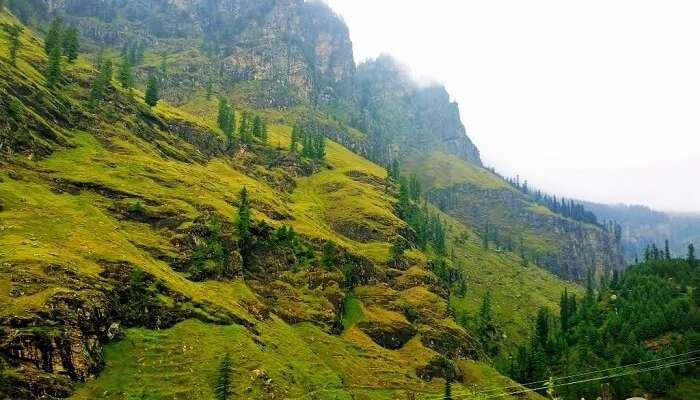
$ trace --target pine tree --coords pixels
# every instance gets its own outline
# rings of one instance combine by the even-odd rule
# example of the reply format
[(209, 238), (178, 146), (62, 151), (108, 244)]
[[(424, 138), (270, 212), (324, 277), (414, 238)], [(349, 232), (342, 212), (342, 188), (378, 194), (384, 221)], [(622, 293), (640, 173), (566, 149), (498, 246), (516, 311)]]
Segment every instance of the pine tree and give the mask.
[(297, 124), (293, 128), (291, 136), (291, 140), (290, 149), (293, 152), (298, 152), (298, 148), (300, 139), (303, 134), (302, 132), (303, 132), (302, 128)]
[(336, 260), (335, 247), (330, 241), (326, 241), (323, 246), (322, 251), (322, 255), (321, 262), (322, 266), (326, 268), (327, 270), (331, 270), (336, 264)]
[(47, 55), (51, 56), (52, 51), (57, 47), (61, 47), (62, 32), (63, 28), (61, 18), (55, 17), (50, 24), (49, 29), (46, 35), (44, 44), (44, 48)]
[(448, 376), (445, 381), (445, 387), (444, 400), (453, 400), (451, 386), (451, 380)]
[(391, 169), (391, 178), (397, 181), (400, 179), (400, 163), (398, 159), (394, 158), (392, 162)]
[(76, 27), (69, 27), (62, 31), (61, 36), (61, 44), (63, 48), (63, 52), (68, 59), (69, 62), (72, 63), (77, 59), (80, 45), (79, 44), (79, 33)]
[(47, 86), (50, 88), (52, 88), (57, 84), (60, 79), (61, 75), (61, 46), (51, 46), (51, 52), (49, 55), (49, 61), (47, 73), (46, 72)]
[(112, 62), (108, 60), (108, 61), (102, 63), (99, 68), (98, 73), (92, 83), (89, 98), (89, 103), (90, 107), (94, 108), (103, 100), (104, 96), (104, 91), (111, 80), (112, 76)]
[(229, 126), (230, 116), (230, 112), (231, 110), (227, 100), (222, 97), (219, 100), (219, 105), (217, 121), (218, 126), (222, 131), (226, 132), (227, 127)]
[(326, 154), (325, 145), (325, 136), (321, 133), (317, 134), (317, 143), (315, 151), (315, 158), (321, 160), (325, 159)]
[(252, 131), (252, 135), (258, 139), (262, 139), (263, 129), (263, 125), (262, 120), (259, 115), (258, 117), (257, 115), (253, 118)]
[(219, 366), (218, 373), (214, 389), (215, 397), (216, 400), (228, 400), (231, 395), (231, 382), (232, 364), (230, 356), (226, 354), (221, 362)]
[(665, 240), (664, 252), (664, 256), (666, 260), (670, 260), (671, 258), (670, 248), (668, 239)]
[(159, 100), (159, 87), (158, 82), (155, 76), (151, 71), (149, 74), (146, 85), (145, 96), (145, 100), (146, 104), (152, 107), (156, 106)]
[(693, 245), (692, 243), (688, 245), (688, 249), (687, 258), (688, 263), (691, 267), (695, 267), (697, 261), (695, 253), (695, 249), (694, 244)]
[(569, 330), (570, 324), (570, 317), (569, 310), (570, 312), (569, 301), (568, 291), (565, 287), (565, 289), (561, 296), (560, 303), (560, 328), (563, 334), (567, 335)]
[(20, 35), (24, 32), (24, 27), (14, 24), (3, 24), (2, 26), (8, 37), (9, 45), (9, 52), (11, 64), (14, 66), (16, 65), (17, 54), (21, 46)]
[(126, 89), (131, 90), (133, 82), (131, 71), (131, 65), (129, 61), (128, 56), (122, 53), (122, 61), (119, 69), (117, 78), (123, 88)]

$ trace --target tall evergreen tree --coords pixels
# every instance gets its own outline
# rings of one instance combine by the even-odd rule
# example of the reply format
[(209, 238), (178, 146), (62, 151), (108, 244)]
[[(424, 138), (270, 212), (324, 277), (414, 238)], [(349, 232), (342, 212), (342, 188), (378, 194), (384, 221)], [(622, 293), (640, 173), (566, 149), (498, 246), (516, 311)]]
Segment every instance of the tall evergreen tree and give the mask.
[(252, 126), (251, 115), (249, 111), (244, 111), (241, 116), (240, 123), (238, 129), (239, 133), (238, 135), (241, 142), (246, 143), (251, 143), (251, 132)]
[(156, 106), (159, 100), (159, 85), (157, 79), (153, 73), (149, 71), (149, 74), (146, 85), (145, 96), (145, 100), (146, 104), (152, 107)]
[(228, 400), (231, 395), (231, 384), (232, 362), (230, 356), (226, 354), (219, 365), (217, 378), (215, 383), (214, 390), (216, 400)]
[(3, 24), (3, 29), (7, 35), (9, 44), (9, 48), (10, 62), (15, 67), (16, 63), (17, 54), (21, 46), (20, 35), (24, 32), (24, 27), (14, 24)]
[(291, 135), (291, 139), (290, 150), (293, 152), (298, 152), (299, 144), (303, 135), (303, 129), (300, 125), (296, 124), (293, 128)]
[(94, 108), (104, 99), (104, 92), (107, 86), (111, 82), (112, 74), (112, 62), (108, 60), (102, 63), (99, 67), (98, 73), (92, 83), (88, 102), (89, 102), (90, 107)]
[(332, 242), (326, 241), (323, 246), (322, 251), (322, 255), (321, 262), (322, 266), (329, 270), (335, 267), (336, 263), (336, 250)]
[(52, 46), (51, 51), (49, 55), (49, 61), (46, 76), (47, 82), (47, 87), (52, 88), (57, 84), (60, 79), (61, 75), (61, 46)]
[(219, 109), (218, 113), (217, 122), (219, 127), (225, 135), (227, 139), (229, 148), (233, 145), (234, 141), (235, 123), (235, 113), (232, 107), (228, 103), (226, 99), (222, 97), (219, 101)]
[(61, 44), (63, 49), (63, 53), (67, 58), (70, 63), (73, 63), (77, 59), (80, 45), (79, 42), (79, 33), (77, 28), (73, 27), (68, 27), (61, 32)]
[(697, 261), (695, 253), (695, 248), (694, 244), (690, 243), (688, 246), (687, 260), (689, 264), (691, 267), (695, 267)]
[(451, 386), (451, 380), (448, 376), (445, 381), (445, 387), (444, 400), (453, 400)]
[(50, 25), (45, 38), (44, 47), (46, 54), (50, 56), (55, 47), (62, 47), (61, 44), (63, 26), (62, 21), (59, 17), (55, 17), (52, 21)]
[(125, 54), (122, 54), (120, 67), (117, 76), (117, 78), (123, 88), (126, 89), (131, 90), (133, 84), (133, 80), (131, 70), (131, 65), (128, 58)]
[(256, 115), (253, 119), (252, 128), (252, 134), (255, 138), (262, 139), (263, 131), (263, 124), (262, 120), (260, 116)]
[(668, 239), (666, 239), (665, 242), (664, 251), (664, 255), (666, 260), (670, 260), (671, 258), (670, 248)]

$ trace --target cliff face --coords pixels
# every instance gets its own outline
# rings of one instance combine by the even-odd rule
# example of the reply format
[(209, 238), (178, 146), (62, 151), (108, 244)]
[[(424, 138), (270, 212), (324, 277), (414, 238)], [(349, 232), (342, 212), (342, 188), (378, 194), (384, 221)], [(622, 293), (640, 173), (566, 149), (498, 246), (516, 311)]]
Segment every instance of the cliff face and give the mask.
[(432, 190), (429, 194), (430, 199), (444, 211), (469, 224), (479, 228), (482, 233), (490, 226), (490, 239), (501, 243), (491, 245), (498, 247), (512, 246), (530, 261), (564, 278), (582, 281), (589, 270), (599, 277), (623, 268), (624, 260), (621, 242), (617, 242), (614, 236), (599, 227), (566, 218), (535, 205), (522, 194), (507, 187), (499, 188), (486, 188), (471, 184), (458, 184), (447, 188)]
[(364, 131), (373, 133), (372, 139), (375, 143), (373, 158), (386, 162), (394, 158), (408, 157), (433, 150), (440, 150), (476, 165), (481, 165), (479, 151), (468, 137), (460, 118), (458, 105), (450, 101), (449, 94), (443, 86), (421, 87), (414, 82), (397, 62), (388, 56), (382, 56), (359, 65), (356, 79), (356, 87), (358, 102), (358, 113), (355, 123)]
[(166, 85), (178, 96), (175, 100), (184, 101), (193, 94), (192, 89), (202, 88), (209, 76), (216, 75), (224, 87), (229, 88), (236, 84), (253, 82), (258, 86), (249, 102), (260, 107), (289, 106), (301, 103), (326, 103), (350, 96), (355, 67), (351, 43), (346, 25), (325, 4), (300, 0), (133, 0), (120, 2), (85, 0), (44, 0), (45, 11), (61, 15), (68, 21), (78, 26), (84, 36), (100, 44), (119, 47), (136, 44), (151, 49), (159, 48), (164, 52), (200, 49), (207, 57), (193, 56), (184, 74), (170, 78)]

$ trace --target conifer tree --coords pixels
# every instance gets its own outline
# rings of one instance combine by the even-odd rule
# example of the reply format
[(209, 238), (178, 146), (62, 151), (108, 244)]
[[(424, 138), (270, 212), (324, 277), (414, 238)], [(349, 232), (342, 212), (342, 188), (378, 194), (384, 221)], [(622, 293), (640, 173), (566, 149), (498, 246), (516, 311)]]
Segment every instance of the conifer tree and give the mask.
[(291, 136), (291, 140), (290, 149), (293, 152), (298, 152), (299, 141), (301, 140), (301, 136), (303, 135), (303, 130), (297, 123), (293, 128)]
[(453, 400), (451, 386), (451, 381), (450, 377), (447, 377), (445, 381), (445, 387), (444, 400)]
[(396, 181), (398, 181), (400, 177), (400, 163), (398, 159), (394, 158), (391, 165), (391, 178), (395, 180)]
[(695, 253), (695, 249), (694, 244), (693, 245), (692, 243), (688, 245), (688, 250), (687, 259), (688, 263), (691, 267), (695, 267), (697, 261)]
[(25, 28), (21, 26), (14, 24), (3, 24), (3, 29), (7, 35), (9, 44), (9, 48), (10, 62), (15, 67), (16, 63), (17, 54), (21, 46), (20, 36)]
[(112, 76), (112, 62), (108, 60), (104, 62), (100, 65), (98, 73), (92, 83), (89, 98), (89, 103), (90, 107), (94, 108), (103, 100), (104, 96), (104, 91), (111, 80)]
[(155, 76), (151, 71), (149, 74), (146, 85), (145, 96), (145, 100), (146, 104), (152, 107), (156, 106), (159, 100), (159, 87), (158, 82)]
[(226, 132), (227, 127), (229, 126), (230, 116), (230, 112), (231, 110), (227, 100), (222, 97), (219, 100), (219, 105), (217, 121), (218, 126), (222, 131)]
[(664, 256), (666, 260), (670, 260), (671, 258), (670, 248), (668, 239), (665, 240), (664, 252)]
[(252, 129), (252, 135), (257, 138), (260, 139), (262, 138), (262, 131), (263, 125), (262, 120), (259, 115), (258, 117), (257, 115), (253, 118)]
[(323, 246), (322, 251), (322, 255), (321, 262), (322, 266), (326, 268), (327, 270), (331, 270), (336, 264), (336, 251), (334, 246), (331, 241), (326, 241)]
[(52, 50), (56, 47), (61, 47), (62, 31), (62, 21), (59, 17), (55, 17), (50, 24), (49, 29), (46, 35), (44, 44), (44, 48), (47, 55), (51, 56)]
[(128, 56), (122, 53), (122, 58), (117, 78), (123, 88), (126, 89), (131, 90), (133, 81), (131, 70), (131, 65), (129, 61)]
[(47, 82), (47, 87), (52, 88), (57, 84), (60, 79), (61, 73), (61, 46), (52, 46), (51, 51), (49, 55), (49, 62), (47, 71), (46, 76)]
[(62, 31), (61, 36), (61, 43), (63, 50), (63, 52), (68, 59), (69, 63), (73, 63), (77, 59), (80, 45), (79, 44), (79, 33), (76, 27), (68, 27)]
[(228, 400), (231, 395), (231, 382), (232, 364), (230, 356), (226, 354), (220, 364), (218, 369), (218, 373), (214, 389), (215, 397), (216, 400)]

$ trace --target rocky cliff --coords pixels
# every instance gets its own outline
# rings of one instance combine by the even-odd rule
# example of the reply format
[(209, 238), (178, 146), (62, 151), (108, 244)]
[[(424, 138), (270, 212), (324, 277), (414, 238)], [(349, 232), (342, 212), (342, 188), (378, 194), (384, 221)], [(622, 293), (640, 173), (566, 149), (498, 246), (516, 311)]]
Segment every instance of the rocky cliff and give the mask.
[(437, 85), (422, 87), (415, 83), (400, 64), (389, 56), (382, 56), (376, 59), (367, 61), (357, 68), (356, 87), (358, 109), (354, 123), (364, 131), (373, 133), (371, 140), (375, 143), (372, 158), (385, 161), (395, 158), (408, 158), (434, 150), (440, 150), (476, 165), (481, 165), (479, 150), (468, 137), (461, 121), (458, 105), (450, 100), (449, 94), (443, 86)]

